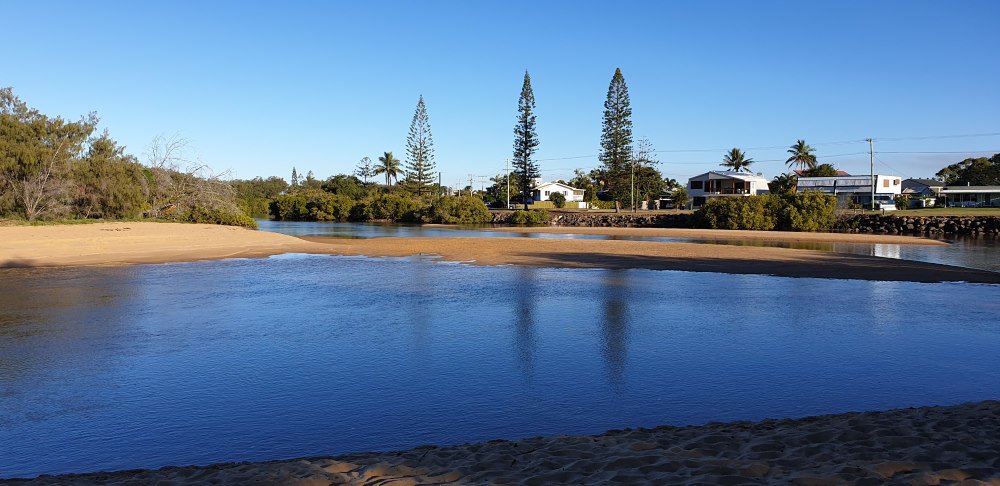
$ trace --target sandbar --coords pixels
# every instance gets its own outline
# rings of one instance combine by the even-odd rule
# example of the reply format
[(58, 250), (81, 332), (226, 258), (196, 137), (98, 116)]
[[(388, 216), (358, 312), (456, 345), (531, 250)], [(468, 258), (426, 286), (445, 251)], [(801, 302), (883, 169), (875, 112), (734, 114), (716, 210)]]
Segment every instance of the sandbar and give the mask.
[[(77, 225), (23, 226), (0, 227), (0, 268), (140, 264), (177, 262), (232, 258), (253, 258), (288, 253), (301, 253), (382, 257), (434, 256), (444, 260), (480, 265), (516, 265), (565, 268), (643, 269), (889, 281), (1000, 283), (1000, 273), (913, 261), (821, 251), (769, 247), (624, 240), (605, 240), (504, 237), (479, 238), (461, 237), (424, 237), (353, 239), (321, 237), (300, 237), (217, 225), (140, 222), (119, 222)], [(593, 231), (619, 231), (661, 234), (661, 229), (617, 228), (594, 228)], [(919, 244), (941, 244), (936, 241), (910, 237), (887, 237), (895, 241), (915, 241)], [(531, 230), (577, 232), (580, 228), (532, 228)], [(852, 237), (870, 241), (873, 235), (833, 235), (837, 238)], [(772, 233), (751, 232), (753, 237), (775, 239)], [(814, 239), (828, 236), (808, 233)]]
[(1000, 401), (985, 401), (960, 405), (901, 409), (879, 412), (849, 413), (794, 419), (704, 424), (696, 426), (614, 430), (598, 435), (541, 437), (449, 446), (425, 446), (399, 452), (379, 452), (252, 463), (251, 462), (58, 476), (43, 476), (30, 480), (12, 480), (11, 485), (171, 484), (382, 485), (461, 484), (465, 485), (610, 484), (789, 484), (813, 485), (866, 484), (1000, 484)]

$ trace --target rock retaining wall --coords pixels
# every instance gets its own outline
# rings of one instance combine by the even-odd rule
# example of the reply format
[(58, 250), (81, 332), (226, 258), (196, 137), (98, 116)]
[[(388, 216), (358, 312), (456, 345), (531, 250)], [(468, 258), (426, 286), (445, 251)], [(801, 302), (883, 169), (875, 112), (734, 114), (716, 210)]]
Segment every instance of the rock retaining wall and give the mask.
[[(556, 226), (599, 227), (649, 227), (672, 228), (690, 228), (693, 224), (693, 218), (691, 214), (648, 214), (614, 213), (566, 213), (550, 212), (548, 224)], [(509, 213), (503, 212), (493, 212), (493, 223), (506, 223), (509, 219)]]
[(1000, 217), (994, 216), (963, 217), (953, 216), (903, 216), (881, 215), (856, 215), (843, 218), (838, 222), (838, 229), (852, 232), (867, 233), (900, 234), (912, 234), (925, 235), (932, 234), (955, 235), (996, 236), (1000, 235)]

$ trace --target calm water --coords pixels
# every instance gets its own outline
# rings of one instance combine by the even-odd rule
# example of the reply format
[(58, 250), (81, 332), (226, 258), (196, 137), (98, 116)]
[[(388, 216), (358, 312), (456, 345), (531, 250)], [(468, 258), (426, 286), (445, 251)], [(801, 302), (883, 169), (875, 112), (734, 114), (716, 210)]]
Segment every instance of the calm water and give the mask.
[(489, 227), (434, 226), (384, 224), (298, 222), (258, 220), (261, 230), (299, 236), (312, 235), (348, 238), (393, 237), (419, 236), (424, 237), (519, 237), (546, 238), (614, 239), (735, 245), (742, 246), (764, 246), (815, 250), (866, 255), (943, 264), (1000, 272), (1000, 240), (983, 238), (959, 238), (947, 240), (950, 244), (946, 246), (938, 246), (883, 244), (862, 244), (752, 240), (640, 237), (574, 234), (552, 234), (533, 232), (530, 227), (525, 227), (524, 231), (513, 233), (493, 230)]
[(612, 428), (802, 415), (1000, 398), (1000, 286), (871, 282), (636, 270), (624, 271), (475, 267), (418, 260), (289, 255), (272, 258), (110, 268), (0, 269), (0, 477), (331, 454), (551, 434), (597, 433)]

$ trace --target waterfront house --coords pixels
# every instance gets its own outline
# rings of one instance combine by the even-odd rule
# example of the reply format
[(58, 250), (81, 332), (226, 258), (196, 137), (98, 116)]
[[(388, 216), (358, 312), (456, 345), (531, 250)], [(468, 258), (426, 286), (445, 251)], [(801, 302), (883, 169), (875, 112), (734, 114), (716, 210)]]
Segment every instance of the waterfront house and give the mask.
[(910, 207), (927, 207), (934, 206), (939, 195), (939, 191), (946, 185), (943, 182), (932, 179), (918, 179), (910, 178), (902, 181), (901, 186), (901, 194), (910, 197)]
[(942, 187), (939, 191), (939, 195), (943, 197), (947, 207), (1000, 207), (1000, 186), (948, 186)]
[[(799, 177), (797, 183), (798, 192), (817, 191), (836, 196), (840, 207), (845, 207), (852, 203), (863, 205), (870, 205), (872, 201), (872, 177), (868, 175), (850, 176), (814, 177)], [(894, 206), (894, 197), (901, 193), (901, 178), (893, 175), (875, 175), (875, 202), (886, 209)]]
[(585, 190), (576, 188), (560, 182), (543, 182), (536, 179), (536, 185), (532, 192), (532, 198), (533, 202), (537, 202), (550, 201), (550, 196), (556, 192), (564, 194), (567, 207), (586, 208), (588, 204), (584, 202)]
[(688, 181), (688, 194), (692, 204), (692, 208), (702, 207), (709, 199), (717, 197), (737, 197), (769, 193), (768, 182), (761, 174), (727, 171), (711, 171), (704, 174), (692, 177)]

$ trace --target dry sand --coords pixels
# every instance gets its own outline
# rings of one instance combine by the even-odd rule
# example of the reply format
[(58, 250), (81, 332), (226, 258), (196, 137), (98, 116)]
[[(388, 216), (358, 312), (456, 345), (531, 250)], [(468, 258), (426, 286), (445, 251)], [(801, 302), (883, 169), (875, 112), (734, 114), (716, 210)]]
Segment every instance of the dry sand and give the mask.
[(851, 413), (791, 420), (773, 420), (611, 431), (597, 436), (564, 436), (439, 447), (427, 446), (405, 451), (253, 463), (235, 463), (198, 467), (171, 467), (155, 470), (40, 477), (32, 481), (14, 481), (10, 484), (204, 484), (317, 485), (344, 484), (395, 486), (426, 484), (725, 484), (873, 485), (1000, 484), (1000, 401), (988, 401), (955, 406), (902, 409), (883, 412)]
[[(571, 268), (636, 268), (785, 276), (920, 282), (963, 281), (979, 283), (1000, 283), (1000, 273), (903, 260), (819, 251), (764, 247), (616, 240), (517, 238), (395, 238), (349, 239), (314, 237), (306, 238), (214, 225), (135, 222), (76, 225), (0, 227), (0, 267), (19, 267), (156, 263), (242, 257), (260, 257), (284, 253), (386, 256), (436, 255), (445, 260), (484, 265), (518, 265)], [(906, 244), (943, 244), (937, 241), (908, 237), (807, 233), (734, 232), (744, 238), (773, 239), (777, 236), (807, 238), (812, 241), (891, 242)], [(625, 228), (582, 228), (586, 230), (611, 232), (622, 235), (676, 235), (676, 230)], [(581, 228), (532, 228), (531, 231), (558, 231), (579, 232)], [(694, 233), (711, 238), (718, 238), (718, 231), (698, 230)]]

